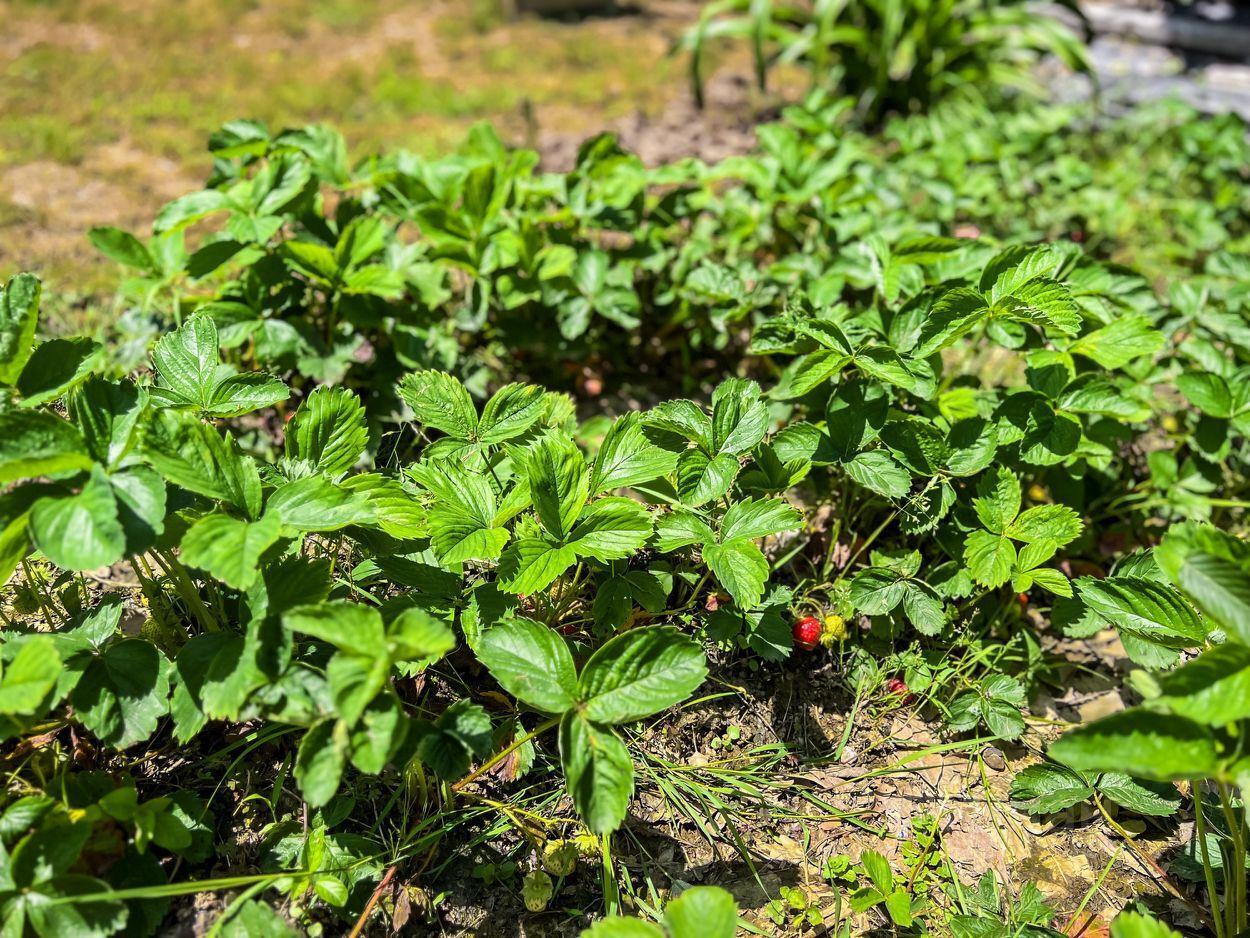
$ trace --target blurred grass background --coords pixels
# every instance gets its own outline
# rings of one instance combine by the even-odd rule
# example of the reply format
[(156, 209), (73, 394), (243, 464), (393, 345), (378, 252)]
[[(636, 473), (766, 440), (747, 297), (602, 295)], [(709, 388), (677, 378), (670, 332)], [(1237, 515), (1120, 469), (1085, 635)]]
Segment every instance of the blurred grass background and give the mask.
[(345, 132), (354, 156), (384, 146), (433, 153), (453, 147), (472, 123), (489, 118), (513, 142), (534, 144), (542, 133), (589, 133), (630, 112), (657, 113), (673, 94), (685, 91), (684, 62), (667, 55), (672, 40), (695, 16), (699, 4), (682, 0), (643, 3), (610, 16), (570, 19), (507, 16), (500, 0), (0, 0), (0, 228), (0, 276), (33, 269), (61, 296), (90, 295), (111, 283), (114, 268), (96, 257), (84, 234), (101, 223), (144, 231), (159, 204), (198, 185), (211, 169), (204, 143), (209, 132), (228, 119), (254, 116), (277, 128), (327, 120)]

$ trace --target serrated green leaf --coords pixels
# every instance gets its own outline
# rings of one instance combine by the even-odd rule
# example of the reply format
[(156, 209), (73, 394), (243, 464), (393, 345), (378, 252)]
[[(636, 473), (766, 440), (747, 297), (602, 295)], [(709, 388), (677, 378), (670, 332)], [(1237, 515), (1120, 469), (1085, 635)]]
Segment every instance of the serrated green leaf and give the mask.
[(688, 546), (699, 545), (715, 542), (716, 538), (709, 525), (698, 515), (686, 509), (678, 509), (659, 516), (656, 524), (656, 547), (662, 552), (672, 552)]
[(1025, 768), (1016, 775), (1011, 784), (1010, 794), (1011, 800), (1032, 814), (1050, 814), (1060, 812), (1091, 799), (1095, 793), (1094, 787), (1079, 773), (1064, 766), (1052, 763), (1040, 763)]
[(192, 406), (204, 409), (210, 404), (213, 391), (220, 382), (233, 374), (233, 370), (221, 362), (218, 331), (212, 318), (204, 314), (197, 314), (190, 317), (174, 331), (163, 336), (157, 341), (152, 351), (152, 359), (159, 378), (159, 384), (154, 390), (154, 399), (171, 406)]
[(1021, 489), (1020, 484), (1014, 473), (1004, 467), (999, 467), (994, 473), (983, 477), (978, 484), (978, 496), (971, 502), (980, 522), (993, 534), (1004, 534), (1019, 512), (1021, 504)]
[(767, 408), (762, 399), (760, 389), (756, 382), (732, 377), (721, 382), (712, 395), (712, 419), (711, 452), (718, 455), (728, 454), (733, 455), (747, 452), (755, 447), (763, 438), (767, 429)]
[(652, 519), (645, 506), (630, 499), (617, 497), (609, 497), (593, 502), (584, 509), (569, 535), (568, 544), (579, 556), (589, 556), (603, 562), (627, 557), (642, 547), (652, 532)]
[(479, 658), (504, 689), (524, 703), (544, 713), (559, 714), (573, 707), (579, 697), (575, 665), (565, 640), (551, 628), (528, 619), (517, 618), (491, 628), (482, 635), (475, 650)]
[(400, 613), (386, 626), (386, 636), (390, 659), (394, 661), (427, 660), (439, 658), (455, 648), (455, 635), (448, 625), (421, 608), (410, 608)]
[(275, 514), (280, 520), (285, 534), (335, 531), (351, 524), (369, 523), (373, 518), (367, 495), (352, 490), (332, 482), (323, 476), (315, 475), (282, 484), (272, 492), (266, 502), (265, 515)]
[(109, 565), (121, 559), (126, 547), (125, 533), (120, 521), (117, 500), (104, 472), (98, 466), (93, 468), (90, 475), (77, 494), (44, 497), (35, 502), (30, 511), (30, 534), (35, 545), (57, 566), (73, 571), (89, 570)]
[(955, 288), (944, 293), (934, 302), (921, 328), (919, 341), (912, 353), (921, 357), (927, 357), (948, 347), (975, 328), (986, 319), (990, 310), (981, 292), (968, 288)]
[(553, 543), (542, 538), (525, 537), (512, 540), (501, 554), (498, 569), (498, 583), (505, 590), (521, 595), (531, 595), (547, 588), (560, 576), (577, 562), (577, 553), (572, 547)]
[(21, 638), (17, 653), (4, 664), (0, 679), (0, 714), (34, 715), (40, 704), (56, 684), (61, 673), (62, 659), (52, 639), (47, 636), (35, 634)]
[(545, 529), (555, 538), (562, 538), (568, 535), (581, 513), (589, 496), (590, 477), (584, 456), (571, 439), (564, 435), (548, 434), (528, 450), (525, 459), (525, 469), (534, 508)]
[(625, 817), (633, 790), (633, 765), (626, 747), (610, 729), (596, 726), (574, 711), (568, 711), (561, 720), (559, 737), (561, 762), (569, 791), (576, 809), (591, 831), (601, 835), (609, 834), (619, 828)]
[(1099, 793), (1135, 813), (1147, 816), (1166, 817), (1176, 813), (1183, 801), (1179, 792), (1172, 784), (1159, 782), (1139, 782), (1122, 773), (1109, 772), (1099, 777), (1097, 786)]
[(385, 656), (387, 649), (386, 638), (381, 617), (377, 609), (344, 599), (297, 606), (286, 611), (281, 618), (285, 628), (308, 635), (351, 654), (363, 657)]
[(792, 505), (780, 499), (759, 499), (750, 498), (733, 502), (721, 520), (721, 536), (724, 541), (738, 538), (757, 539), (802, 527), (802, 514)]
[(182, 559), (189, 566), (205, 571), (225, 584), (238, 590), (248, 590), (260, 575), (260, 558), (269, 547), (276, 543), (281, 533), (282, 524), (279, 515), (267, 513), (256, 521), (250, 522), (218, 513), (205, 516), (193, 524), (184, 535), (181, 543)]
[(99, 226), (89, 230), (88, 237), (93, 246), (103, 254), (118, 263), (144, 271), (155, 271), (155, 264), (147, 248), (132, 234), (112, 226)]
[(718, 581), (742, 609), (750, 609), (757, 605), (763, 597), (770, 569), (767, 559), (753, 541), (743, 538), (737, 538), (718, 543), (704, 544), (703, 559)]
[(601, 647), (584, 665), (578, 683), (578, 697), (584, 703), (584, 715), (592, 722), (609, 725), (631, 722), (672, 707), (688, 698), (707, 676), (706, 659), (697, 643), (674, 628), (657, 626), (633, 630), (617, 636)]
[(615, 420), (605, 435), (592, 468), (590, 490), (592, 495), (641, 484), (672, 473), (676, 467), (677, 455), (656, 445), (646, 437), (640, 415), (635, 412), (627, 414)]
[(868, 489), (887, 498), (900, 499), (907, 495), (911, 487), (911, 476), (900, 464), (885, 451), (879, 449), (860, 453), (843, 464), (843, 469), (851, 479)]
[(869, 567), (859, 572), (851, 579), (849, 596), (856, 610), (868, 615), (886, 615), (902, 602), (905, 589), (903, 580), (897, 571), (882, 567)]
[(103, 358), (104, 350), (100, 344), (86, 337), (52, 339), (42, 343), (35, 349), (17, 379), (16, 385), (25, 406), (32, 407), (58, 398), (83, 382), (98, 368)]
[(1087, 607), (1104, 622), (1146, 641), (1177, 649), (1201, 646), (1206, 640), (1206, 629), (1192, 609), (1177, 592), (1165, 584), (1140, 578), (1115, 576), (1104, 579), (1082, 578), (1076, 584), (1080, 597)]
[(390, 660), (385, 657), (367, 657), (343, 653), (332, 655), (326, 665), (325, 676), (335, 710), (339, 717), (349, 728), (354, 727), (368, 706), (385, 686), (390, 670)]
[(517, 437), (532, 427), (541, 418), (545, 404), (545, 392), (536, 385), (506, 384), (490, 398), (483, 408), (478, 429), (478, 439), (484, 444), (498, 444)]
[(994, 310), (1019, 320), (1049, 326), (1061, 332), (1071, 335), (1078, 333), (1081, 321), (1077, 305), (1066, 285), (1047, 277), (1035, 277), (1025, 282), (1011, 286), (1009, 291), (1000, 290), (1001, 278), (994, 291), (997, 296), (994, 303)]
[(1026, 543), (1045, 542), (1059, 546), (1065, 545), (1079, 536), (1084, 526), (1077, 512), (1065, 505), (1051, 504), (1037, 506), (1027, 509), (1008, 525), (1003, 533), (1012, 538)]
[(312, 807), (319, 807), (328, 803), (338, 790), (347, 759), (348, 741), (347, 727), (342, 721), (334, 718), (325, 718), (312, 726), (305, 734), (300, 744), (293, 773), (305, 801)]
[(451, 375), (439, 371), (427, 370), (413, 373), (403, 377), (399, 387), (400, 395), (412, 410), (417, 423), (434, 428), (458, 439), (466, 440), (473, 439), (478, 429), (478, 417), (471, 398), (461, 383)]
[(1108, 325), (1081, 336), (1069, 348), (1070, 352), (1087, 356), (1106, 370), (1117, 370), (1139, 357), (1152, 354), (1160, 350), (1166, 341), (1163, 333), (1153, 327), (1148, 317), (1140, 313), (1116, 316)]
[(1138, 708), (1121, 712), (1069, 731), (1050, 747), (1052, 757), (1080, 771), (1120, 771), (1142, 778), (1163, 781), (1209, 778), (1218, 774), (1220, 761), (1214, 736), (1205, 726), (1183, 718)]
[(90, 469), (93, 463), (82, 436), (74, 426), (53, 414), (16, 409), (0, 413), (0, 484), (47, 475), (57, 475)]
[(338, 475), (353, 467), (363, 454), (368, 440), (365, 411), (358, 396), (347, 388), (319, 386), (306, 398), (287, 425), (283, 442), (287, 458), (305, 462), (317, 470), (333, 476)]
[(73, 690), (71, 697), (76, 719), (103, 742), (118, 749), (125, 749), (148, 738), (156, 729), (158, 721), (168, 710), (170, 663), (154, 645), (142, 639), (122, 639), (111, 643), (90, 660)]
[(37, 326), (42, 285), (37, 277), (28, 273), (20, 273), (8, 281), (0, 291), (0, 383), (13, 384), (21, 373), (30, 356)]
[(1177, 378), (1177, 387), (1190, 403), (1204, 413), (1216, 418), (1227, 419), (1233, 415), (1233, 400), (1231, 391), (1225, 379), (1217, 374), (1209, 372), (1186, 372)]
[(973, 577), (979, 585), (989, 588), (996, 588), (1007, 582), (1011, 575), (1011, 571), (1016, 561), (1016, 550), (1009, 538), (984, 531), (973, 531), (968, 537), (965, 543), (965, 560)]
[(691, 507), (698, 507), (723, 496), (729, 491), (737, 477), (740, 467), (738, 460), (735, 456), (723, 453), (710, 459), (702, 450), (690, 449), (680, 454), (677, 461), (677, 492), (682, 503)]
[(1161, 695), (1157, 702), (1180, 716), (1208, 725), (1223, 726), (1250, 717), (1250, 647), (1230, 642), (1207, 650), (1196, 658), (1160, 678)]
[(927, 585), (914, 581), (906, 581), (904, 585), (902, 600), (904, 612), (910, 622), (921, 634), (931, 636), (940, 633), (946, 624), (946, 611), (943, 603)]
[(262, 494), (258, 470), (253, 459), (242, 454), (230, 435), (223, 435), (214, 428), (187, 414), (169, 410), (158, 412), (143, 441), (143, 452), (150, 464), (169, 482), (196, 494), (225, 502), (253, 519), (260, 514)]

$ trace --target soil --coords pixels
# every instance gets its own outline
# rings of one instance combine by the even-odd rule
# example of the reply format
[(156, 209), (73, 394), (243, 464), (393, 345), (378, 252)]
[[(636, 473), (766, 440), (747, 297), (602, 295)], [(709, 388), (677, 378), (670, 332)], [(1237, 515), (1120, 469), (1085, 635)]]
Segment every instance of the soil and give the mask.
[[(1016, 743), (964, 744), (943, 729), (936, 711), (886, 697), (856, 702), (832, 654), (820, 650), (778, 665), (717, 662), (711, 700), (662, 718), (637, 735), (638, 792), (624, 827), (614, 840), (617, 863), (661, 891), (711, 883), (733, 891), (745, 919), (767, 934), (789, 934), (768, 916), (768, 906), (782, 886), (800, 887), (832, 926), (839, 896), (820, 874), (825, 860), (839, 853), (856, 860), (865, 849), (883, 853), (897, 873), (905, 868), (904, 847), (920, 817), (938, 819), (939, 847), (965, 887), (992, 871), (1013, 895), (1031, 881), (1061, 916), (1057, 926), (1070, 934), (1097, 935), (1129, 901), (1140, 900), (1180, 927), (1200, 925), (1164, 870), (1179, 838), (1192, 828), (1184, 816), (1147, 821), (1119, 818), (1135, 835), (1131, 845), (1095, 810), (1083, 806), (1049, 818), (1032, 817), (1009, 803), (1010, 782), (1019, 770), (1036, 761), (1064, 723), (1097, 718), (1127, 705), (1119, 689), (1130, 664), (1114, 631), (1077, 641), (1047, 635), (1046, 623), (1031, 613), (1055, 669), (1049, 686), (1064, 690), (1038, 693), (1031, 702), (1028, 731)], [(600, 894), (596, 863), (584, 862), (574, 876), (561, 884), (549, 911), (529, 914), (520, 901), (518, 884), (486, 886), (470, 877), (475, 858), (468, 857), (448, 874), (457, 887), (437, 909), (442, 933), (504, 938), (534, 935), (575, 936), (590, 920), (574, 911), (596, 905)], [(666, 792), (685, 778), (713, 786), (720, 805), (685, 813)], [(888, 935), (879, 911), (853, 917), (852, 935)], [(738, 777), (747, 783), (736, 789), (722, 773), (755, 765)], [(727, 728), (738, 728), (738, 739), (725, 744)], [(769, 762), (767, 752), (788, 753)]]
[[(617, 135), (625, 148), (636, 153), (648, 167), (689, 158), (711, 163), (732, 156), (750, 152), (755, 147), (755, 125), (777, 115), (761, 102), (759, 94), (743, 73), (721, 70), (707, 82), (704, 108), (698, 108), (688, 87), (680, 90), (656, 117), (638, 111), (605, 128)], [(566, 171), (572, 168), (584, 135), (552, 131), (540, 134), (538, 142), (543, 168), (554, 171)]]
[[(636, 741), (644, 766), (670, 764), (707, 783), (728, 763), (748, 764), (761, 747), (781, 745), (793, 754), (768, 769), (766, 796), (754, 799), (720, 790), (727, 809), (690, 817), (677, 812), (644, 767), (638, 774), (638, 793), (624, 828), (616, 837), (617, 861), (662, 890), (709, 883), (732, 890), (746, 919), (767, 934), (783, 933), (766, 913), (780, 886), (800, 886), (831, 925), (838, 896), (820, 875), (824, 860), (838, 853), (857, 859), (864, 849), (883, 852), (897, 872), (904, 868), (901, 851), (919, 817), (937, 818), (941, 846), (965, 887), (990, 870), (1015, 891), (1034, 881), (1048, 902), (1066, 917), (1083, 905), (1090, 927), (1107, 922), (1131, 899), (1144, 901), (1180, 924), (1197, 922), (1185, 904), (1169, 895), (1153, 866), (1166, 866), (1168, 851), (1178, 838), (1175, 818), (1145, 826), (1130, 849), (1106, 821), (1089, 808), (1042, 820), (1010, 805), (1008, 790), (1016, 772), (1039, 758), (1047, 740), (1059, 734), (1051, 720), (1072, 721), (1125, 706), (1109, 680), (1079, 678), (1095, 662), (1118, 669), (1126, 660), (1113, 632), (1080, 642), (1052, 641), (1050, 651), (1064, 661), (1069, 690), (1059, 699), (1043, 694), (1033, 702), (1031, 726), (1019, 743), (938, 749), (959, 739), (944, 732), (932, 711), (899, 706), (888, 700), (855, 702), (827, 653), (813, 653), (810, 671), (795, 661), (758, 669), (713, 668), (719, 684), (731, 694), (655, 722)], [(472, 860), (466, 859), (460, 884), (439, 908), (443, 933), (503, 938), (526, 935), (576, 935), (589, 919), (569, 919), (568, 911), (596, 901), (599, 888), (594, 863), (587, 863), (561, 888), (548, 913), (526, 913), (515, 885), (485, 887), (467, 878)], [(884, 924), (878, 912), (856, 917), (852, 935), (872, 935)], [(729, 748), (712, 748), (731, 725), (742, 733)], [(820, 798), (829, 808), (819, 810), (808, 797)]]

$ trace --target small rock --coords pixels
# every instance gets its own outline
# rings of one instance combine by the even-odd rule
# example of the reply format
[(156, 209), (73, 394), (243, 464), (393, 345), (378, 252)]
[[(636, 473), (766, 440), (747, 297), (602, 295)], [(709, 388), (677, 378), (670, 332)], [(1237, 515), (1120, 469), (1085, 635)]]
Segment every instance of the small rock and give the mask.
[(857, 750), (854, 747), (848, 746), (843, 749), (839, 762), (844, 765), (855, 765), (858, 761), (859, 755)]
[(1006, 759), (1002, 751), (995, 747), (991, 746), (987, 746), (982, 752), (981, 757), (985, 764), (991, 769), (995, 771), (1002, 771), (1007, 767)]

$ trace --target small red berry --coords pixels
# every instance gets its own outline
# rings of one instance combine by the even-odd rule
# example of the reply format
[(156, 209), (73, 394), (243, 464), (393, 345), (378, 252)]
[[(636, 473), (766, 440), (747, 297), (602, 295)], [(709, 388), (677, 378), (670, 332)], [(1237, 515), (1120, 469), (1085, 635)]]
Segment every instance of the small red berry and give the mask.
[(821, 621), (813, 616), (805, 616), (796, 621), (792, 630), (794, 641), (797, 647), (809, 651), (815, 648), (820, 642), (822, 636), (823, 628)]
[(1028, 594), (1024, 592), (1020, 592), (1017, 596), (1018, 601), (1022, 607), (1027, 607), (1029, 602), (1029, 598)]
[(885, 683), (884, 688), (887, 694), (900, 696), (903, 705), (909, 705), (915, 701), (915, 695), (910, 692), (907, 685), (903, 679), (896, 676), (888, 679)]

